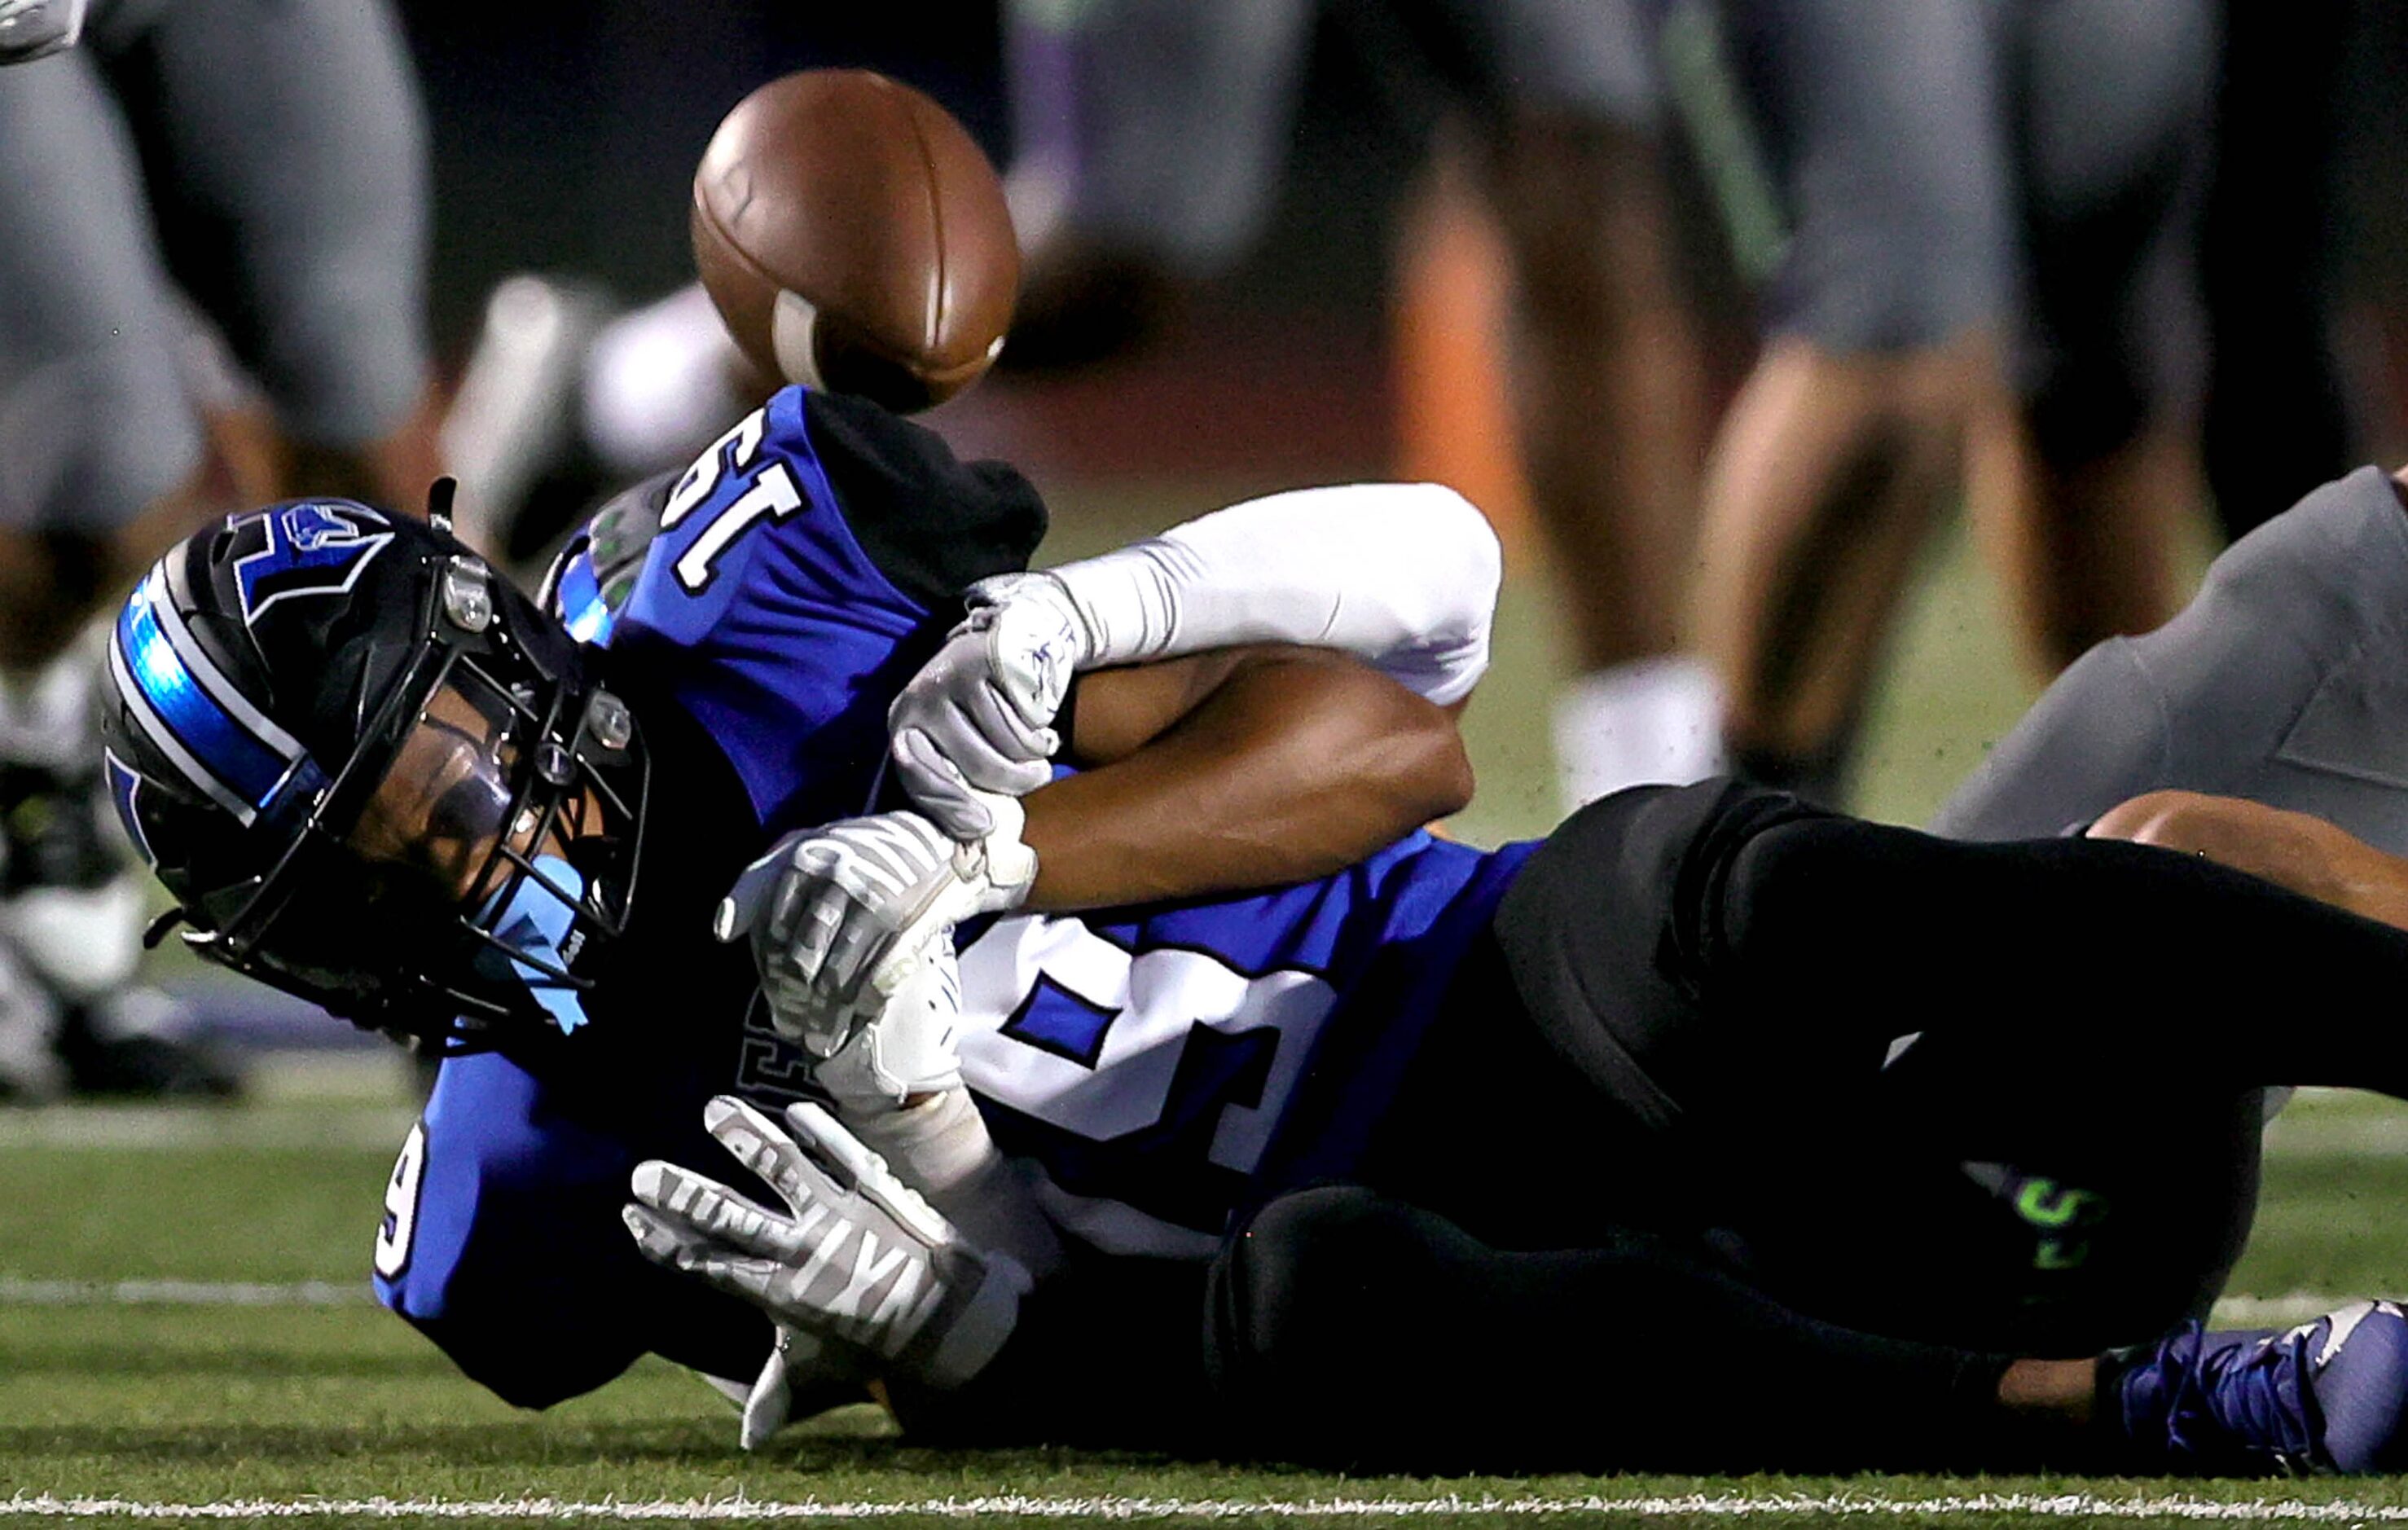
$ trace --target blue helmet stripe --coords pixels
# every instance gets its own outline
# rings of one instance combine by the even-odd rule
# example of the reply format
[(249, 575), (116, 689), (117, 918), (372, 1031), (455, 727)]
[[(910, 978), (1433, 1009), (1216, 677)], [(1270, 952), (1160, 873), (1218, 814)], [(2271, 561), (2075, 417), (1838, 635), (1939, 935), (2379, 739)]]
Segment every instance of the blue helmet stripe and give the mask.
[(174, 764), (189, 782), (233, 814), (247, 826), (256, 818), (256, 810), (218, 781), (183, 746), (152, 708), (146, 694), (133, 681), (121, 643), (111, 642), (108, 661), (116, 693), (128, 703), (128, 711), (146, 736)]
[[(121, 611), (111, 663), (121, 690), (138, 704), (135, 709), (146, 731), (198, 786), (250, 822), (251, 811), (267, 801), (295, 762), (257, 736), (205, 689), (161, 629), (148, 580)], [(240, 803), (226, 802), (227, 793)]]

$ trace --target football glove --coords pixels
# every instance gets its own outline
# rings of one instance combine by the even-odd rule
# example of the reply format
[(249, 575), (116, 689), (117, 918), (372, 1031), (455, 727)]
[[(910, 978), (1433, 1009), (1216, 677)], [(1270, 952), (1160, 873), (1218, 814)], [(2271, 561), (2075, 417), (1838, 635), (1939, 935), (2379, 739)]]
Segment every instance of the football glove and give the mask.
[[(655, 1159), (638, 1165), (623, 1217), (645, 1256), (759, 1307), (782, 1328), (874, 1355), (891, 1376), (937, 1388), (957, 1387), (976, 1375), (1008, 1340), (1031, 1279), (1010, 1256), (978, 1250), (819, 1106), (789, 1106), (783, 1128), (741, 1100), (722, 1095), (706, 1105), (704, 1124), (738, 1162), (773, 1189), (785, 1210), (765, 1208), (707, 1176)], [(774, 1380), (765, 1379), (762, 1418), (774, 1412)]]
[(873, 1116), (899, 1109), (911, 1100), (956, 1089), (961, 1081), (956, 1037), (960, 1003), (957, 959), (948, 941), (935, 941), (911, 976), (876, 1015), (866, 1018), (840, 1047), (813, 1069), (813, 1077), (847, 1115)]
[(1067, 587), (1051, 574), (1010, 574), (980, 580), (967, 592), (968, 617), (952, 631), (945, 645), (906, 685), (888, 711), (892, 760), (906, 792), (924, 813), (958, 839), (976, 839), (995, 832), (990, 794), (1017, 798), (1047, 784), (1061, 740), (1053, 725), (1075, 673), (1086, 665), (1092, 651), (1090, 628)]
[(86, 0), (0, 0), (0, 65), (28, 62), (73, 48), (80, 36), (86, 9)]
[(739, 1445), (745, 1451), (756, 1451), (788, 1424), (848, 1404), (872, 1400), (867, 1383), (877, 1372), (873, 1358), (856, 1348), (821, 1339), (796, 1330), (773, 1324), (778, 1340), (754, 1380), (747, 1383), (705, 1374), (704, 1380), (740, 1410)]
[(713, 931), (723, 942), (750, 935), (774, 1026), (817, 1058), (833, 1057), (862, 1022), (880, 1014), (965, 918), (1013, 909), (1025, 901), (1037, 872), (1037, 857), (1019, 838), (1024, 820), (1017, 801), (996, 797), (989, 803), (996, 829), (980, 839), (957, 843), (917, 812), (895, 811), (792, 833), (747, 868), (715, 913)]

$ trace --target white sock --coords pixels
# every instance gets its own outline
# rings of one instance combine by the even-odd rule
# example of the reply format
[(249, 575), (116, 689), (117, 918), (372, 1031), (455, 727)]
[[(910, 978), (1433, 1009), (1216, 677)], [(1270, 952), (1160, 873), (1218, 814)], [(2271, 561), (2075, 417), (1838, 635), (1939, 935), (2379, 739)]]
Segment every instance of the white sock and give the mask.
[[(30, 886), (0, 902), (0, 940), (12, 948), (23, 968), (65, 999), (88, 1000), (128, 982), (140, 961), (145, 899), (126, 853), (117, 874), (95, 886)], [(50, 769), (74, 787), (99, 793), (99, 744), (93, 714), (93, 682), (109, 629), (108, 621), (95, 621), (68, 650), (37, 670), (0, 673), (0, 760)], [(112, 844), (122, 846), (114, 813), (104, 802), (92, 805)]]
[(1666, 655), (1629, 663), (1582, 676), (1558, 694), (1554, 713), (1554, 736), (1562, 802), (1567, 811), (1622, 788), (1645, 783), (1688, 783), (1722, 769), (1720, 688), (1703, 662), (1684, 655)]

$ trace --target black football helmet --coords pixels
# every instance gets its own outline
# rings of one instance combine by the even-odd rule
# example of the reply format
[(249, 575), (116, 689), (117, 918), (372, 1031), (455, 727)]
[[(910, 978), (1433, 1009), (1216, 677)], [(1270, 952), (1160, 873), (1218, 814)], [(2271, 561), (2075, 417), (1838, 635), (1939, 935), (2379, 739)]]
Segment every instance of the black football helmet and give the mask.
[(589, 678), (584, 655), (567, 633), (453, 536), (439, 513), (424, 523), (343, 500), (309, 500), (233, 516), (178, 545), (150, 570), (119, 613), (104, 686), (105, 761), (118, 811), (136, 845), (180, 907), (154, 928), (154, 939), (180, 917), (194, 950), (367, 1027), (436, 1038), (451, 1051), (507, 1041), (522, 1023), (566, 1034), (582, 1022), (580, 965), (623, 928), (636, 883), (648, 770), (628, 708)]

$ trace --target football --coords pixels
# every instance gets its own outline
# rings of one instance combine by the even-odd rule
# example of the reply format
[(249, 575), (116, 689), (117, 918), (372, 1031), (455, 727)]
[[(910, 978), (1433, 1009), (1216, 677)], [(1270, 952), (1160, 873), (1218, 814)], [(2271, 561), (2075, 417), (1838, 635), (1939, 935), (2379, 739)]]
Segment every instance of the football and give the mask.
[(695, 174), (690, 230), (700, 278), (738, 346), (766, 374), (827, 390), (862, 394), (901, 412), (924, 408), (956, 394), (984, 373), (1001, 349), (1019, 291), (1020, 253), (998, 175), (967, 130), (929, 96), (882, 75), (865, 70), (814, 69), (781, 77), (747, 95), (718, 126)]

